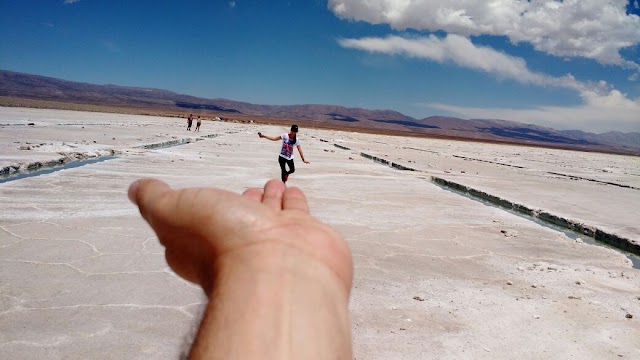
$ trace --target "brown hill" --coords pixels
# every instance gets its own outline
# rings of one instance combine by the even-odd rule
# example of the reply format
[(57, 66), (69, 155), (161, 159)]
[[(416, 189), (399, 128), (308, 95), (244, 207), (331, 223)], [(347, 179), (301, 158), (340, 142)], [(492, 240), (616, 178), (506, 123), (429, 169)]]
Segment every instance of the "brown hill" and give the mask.
[(160, 89), (93, 84), (69, 81), (43, 76), (0, 70), (0, 97), (37, 100), (48, 104), (53, 107), (58, 103), (119, 109), (137, 109), (139, 113), (183, 114), (191, 112), (211, 116), (281, 122), (294, 121), (310, 126), (415, 136), (431, 136), (556, 147), (593, 151), (614, 152), (640, 154), (640, 134), (614, 132), (603, 134), (588, 133), (576, 130), (560, 131), (550, 128), (504, 120), (471, 119), (467, 120), (451, 117), (436, 116), (418, 120), (395, 111), (387, 110), (372, 110), (320, 104), (292, 105), (260, 105), (224, 99), (208, 99), (191, 96)]

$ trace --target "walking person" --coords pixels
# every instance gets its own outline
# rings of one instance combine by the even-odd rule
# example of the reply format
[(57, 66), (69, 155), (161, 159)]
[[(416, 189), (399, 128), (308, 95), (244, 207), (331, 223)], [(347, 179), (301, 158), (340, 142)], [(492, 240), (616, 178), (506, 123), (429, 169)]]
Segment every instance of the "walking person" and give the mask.
[[(297, 147), (297, 149), (303, 162), (310, 165), (310, 162), (306, 161), (299, 141), (297, 138), (298, 129), (298, 125), (292, 125), (289, 133), (283, 133), (282, 135), (275, 137), (264, 135), (259, 132), (258, 134), (260, 138), (265, 138), (272, 141), (277, 141), (282, 140), (282, 145), (278, 159), (281, 170), (281, 179), (285, 184), (289, 175), (295, 172), (294, 155), (294, 147)], [(285, 168), (288, 167), (288, 170)]]
[(190, 114), (187, 121), (188, 127), (187, 125), (187, 130), (190, 131), (191, 129), (191, 128), (193, 121), (193, 116), (194, 115)]
[(201, 124), (202, 121), (200, 116), (198, 116), (197, 123), (196, 122), (196, 127), (195, 131), (199, 132), (199, 131)]

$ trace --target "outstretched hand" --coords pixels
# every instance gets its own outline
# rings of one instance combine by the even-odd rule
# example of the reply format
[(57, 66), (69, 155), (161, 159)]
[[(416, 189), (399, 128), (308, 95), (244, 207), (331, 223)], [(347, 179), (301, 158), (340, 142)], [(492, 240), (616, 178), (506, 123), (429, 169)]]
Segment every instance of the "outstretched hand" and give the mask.
[(233, 257), (238, 263), (263, 261), (274, 267), (280, 266), (276, 260), (284, 253), (318, 263), (333, 272), (348, 294), (351, 286), (352, 268), (350, 252), (342, 236), (330, 227), (319, 222), (310, 215), (306, 198), (300, 189), (293, 187), (287, 188), (280, 180), (272, 180), (266, 183), (263, 189), (248, 189), (241, 195), (213, 188), (197, 188), (174, 190), (161, 180), (143, 179), (131, 184), (128, 196), (139, 208), (142, 215), (155, 231), (162, 245), (166, 247), (166, 259), (171, 268), (184, 279), (201, 285), (209, 296), (217, 272)]
[(144, 179), (131, 184), (128, 196), (139, 208), (142, 215), (151, 226), (166, 249), (166, 261), (178, 275), (202, 286), (209, 300), (189, 357), (195, 359), (352, 359), (348, 303), (352, 279), (351, 254), (344, 240), (335, 230), (311, 217), (305, 195), (297, 188), (287, 188), (280, 180), (271, 180), (261, 189), (249, 189), (240, 195), (218, 189), (206, 188), (174, 190), (160, 180)]

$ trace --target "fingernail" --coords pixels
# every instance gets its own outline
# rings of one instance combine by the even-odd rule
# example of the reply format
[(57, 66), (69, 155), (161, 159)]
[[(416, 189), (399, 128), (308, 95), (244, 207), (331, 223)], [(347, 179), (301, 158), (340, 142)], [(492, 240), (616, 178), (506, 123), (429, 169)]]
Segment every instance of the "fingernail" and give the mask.
[(133, 182), (130, 186), (128, 190), (128, 196), (129, 200), (135, 204), (136, 202), (136, 197), (139, 186), (140, 180)]

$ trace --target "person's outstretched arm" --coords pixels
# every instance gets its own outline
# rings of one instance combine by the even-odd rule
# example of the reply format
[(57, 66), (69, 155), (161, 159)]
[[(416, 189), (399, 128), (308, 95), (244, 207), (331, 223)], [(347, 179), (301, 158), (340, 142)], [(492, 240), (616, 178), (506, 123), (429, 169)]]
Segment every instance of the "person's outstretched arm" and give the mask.
[(208, 296), (209, 301), (190, 355), (194, 359), (351, 359), (351, 341), (348, 302), (352, 281), (352, 262), (350, 250), (340, 233), (310, 216), (304, 193), (296, 187), (287, 188), (280, 180), (270, 180), (262, 189), (249, 189), (242, 196), (221, 190), (207, 188), (174, 190), (160, 180), (144, 179), (133, 183), (129, 189), (129, 197), (139, 208), (142, 215), (151, 226), (166, 249), (166, 259), (171, 268), (182, 277), (200, 285)]
[(265, 138), (269, 140), (274, 141), (282, 140), (282, 136), (280, 135), (276, 137), (273, 137), (265, 135), (260, 132), (258, 134), (260, 138)]
[(298, 144), (297, 148), (303, 162), (307, 164), (310, 164), (310, 162), (305, 160), (305, 158), (300, 144), (299, 146)]

